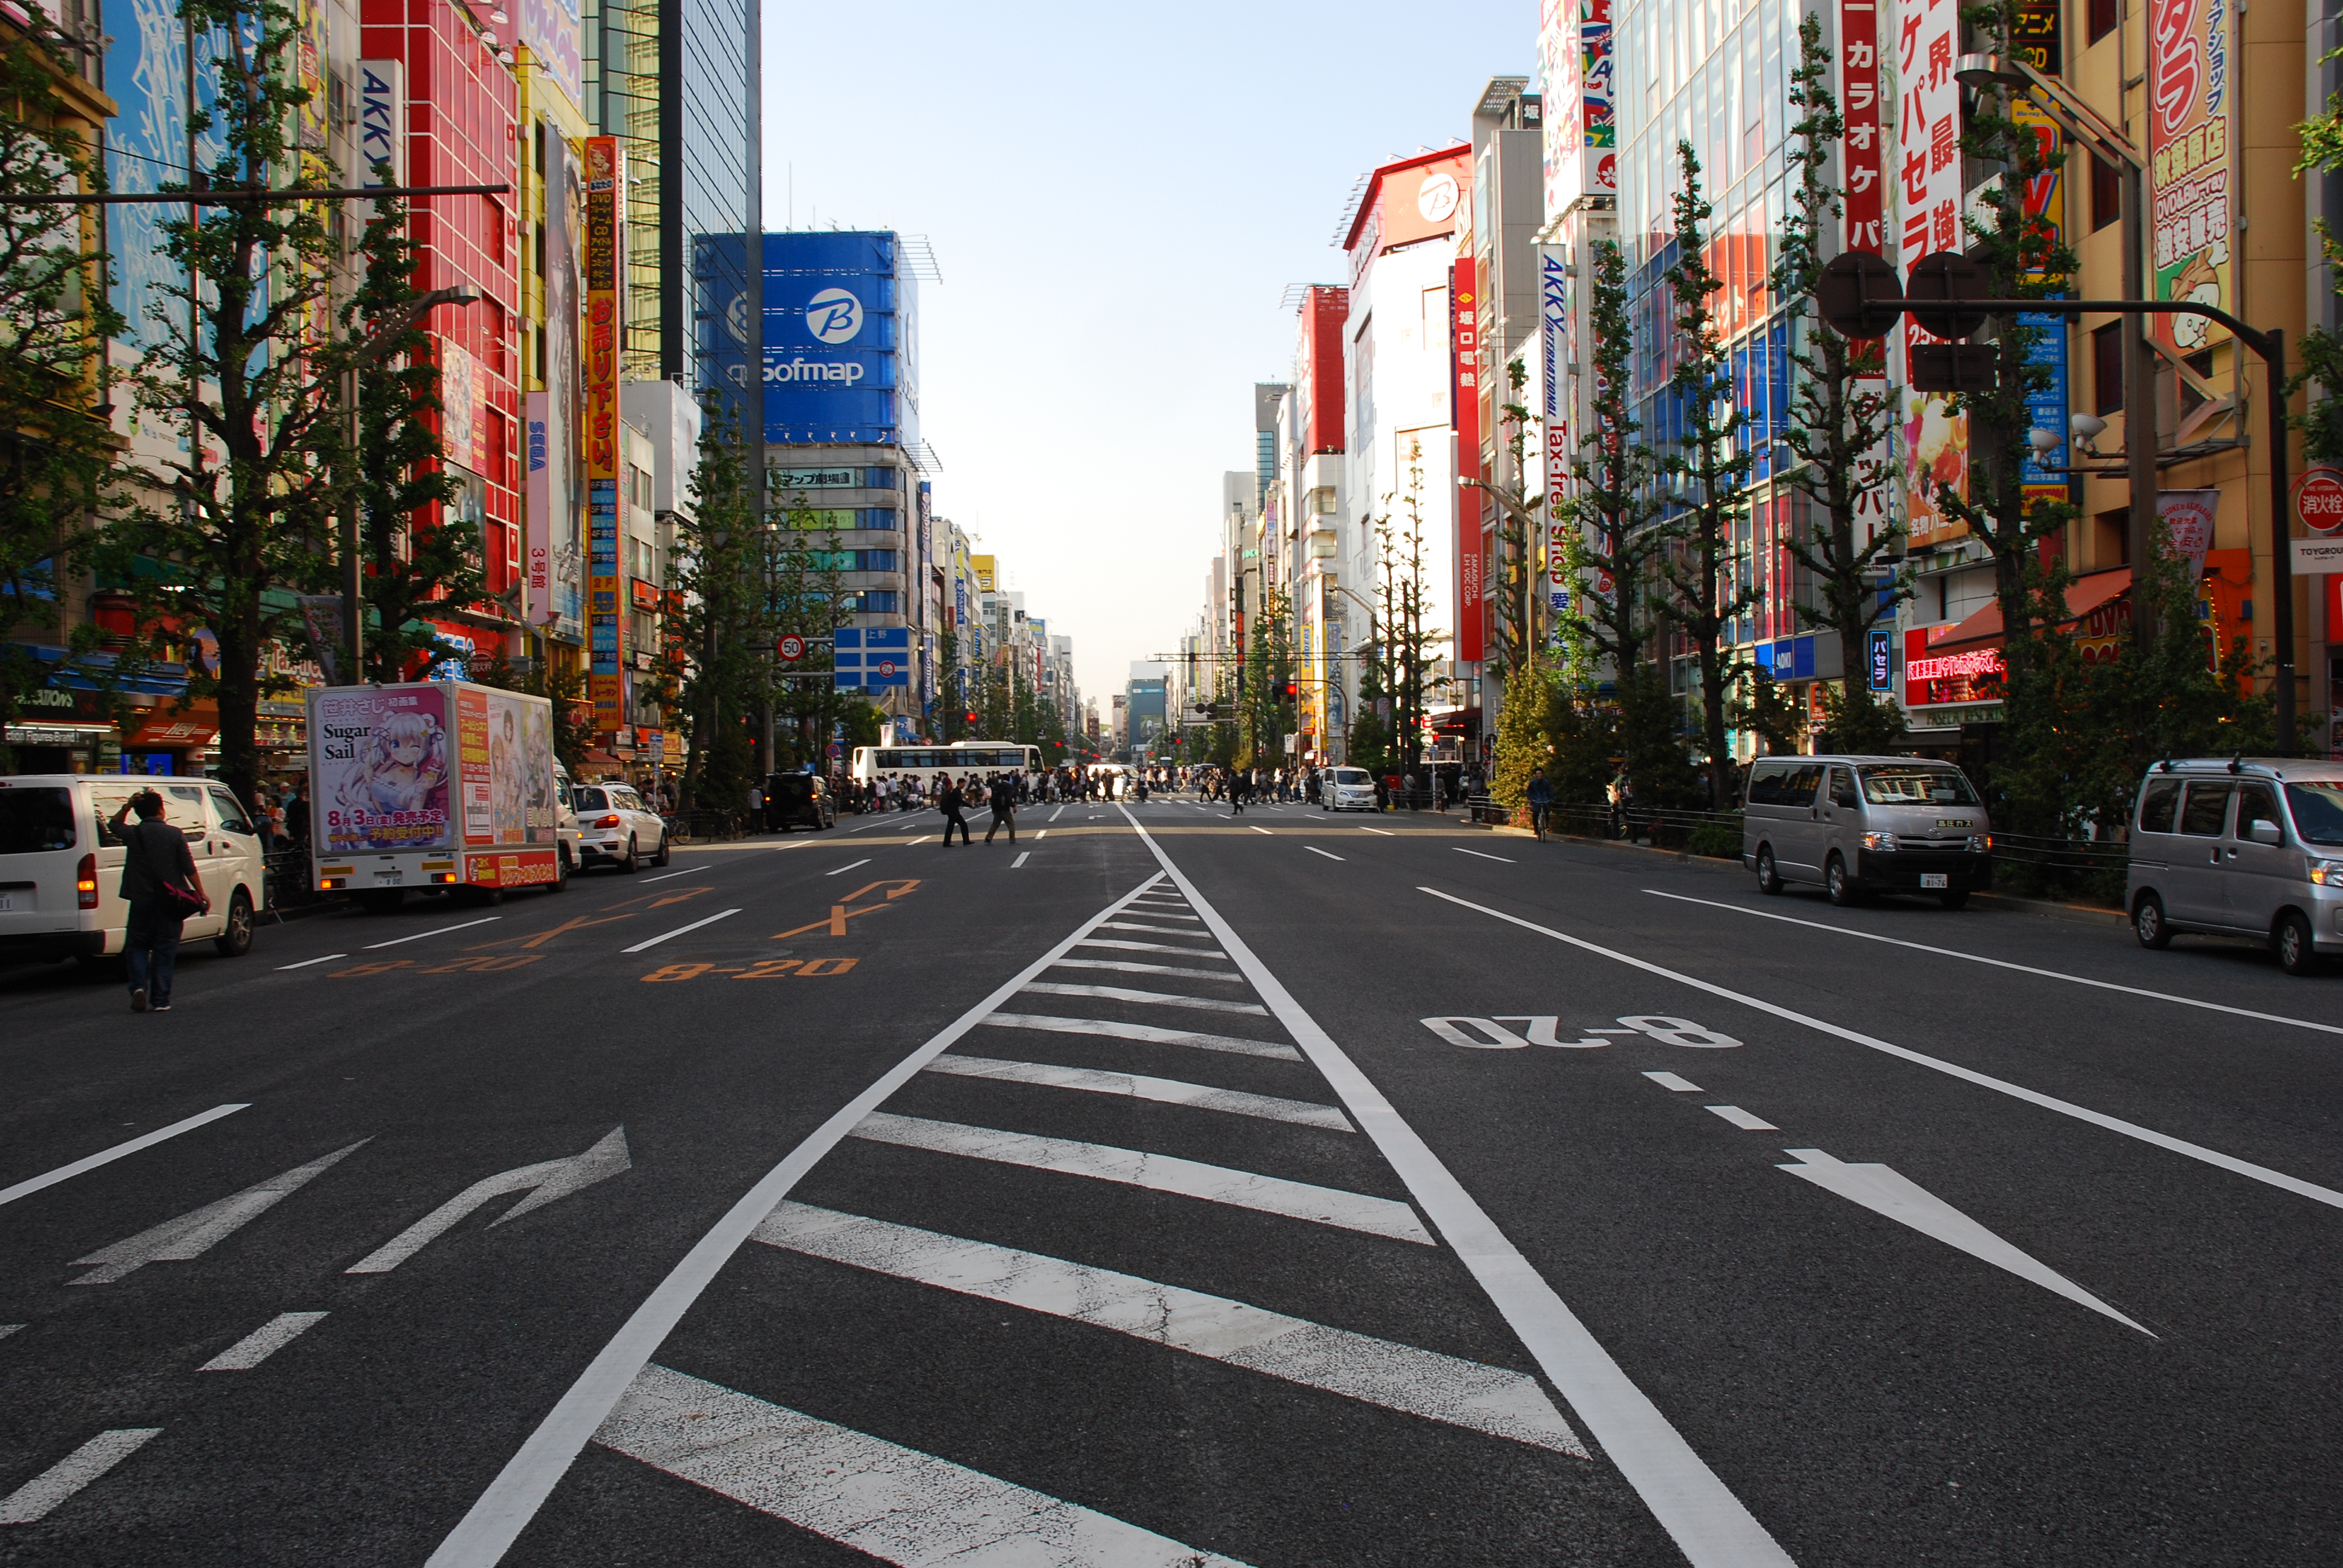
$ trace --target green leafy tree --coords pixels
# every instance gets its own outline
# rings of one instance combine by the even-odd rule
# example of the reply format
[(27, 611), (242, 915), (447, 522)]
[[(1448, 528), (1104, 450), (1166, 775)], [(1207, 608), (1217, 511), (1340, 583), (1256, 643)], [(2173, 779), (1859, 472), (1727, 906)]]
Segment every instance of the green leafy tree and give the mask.
[(755, 773), (755, 756), (748, 728), (755, 703), (766, 691), (764, 634), (767, 623), (762, 566), (771, 547), (759, 497), (748, 476), (738, 420), (724, 419), (712, 406), (702, 422), (693, 480), (696, 505), (676, 514), (669, 581), (683, 607), (669, 615), (669, 668), (678, 686), (679, 705), (689, 722), (690, 755), (679, 796), (684, 809), (737, 810)]
[(1623, 253), (1614, 241), (1594, 243), (1589, 311), (1593, 387), (1590, 430), (1572, 467), (1576, 494), (1569, 500), (1574, 522), (1573, 548), (1582, 577), (1574, 583), (1571, 607), (1558, 617), (1566, 637), (1611, 664), (1623, 694), (1655, 634), (1645, 600), (1664, 535), (1657, 527), (1659, 457), (1642, 438), (1642, 423), (1634, 417), (1633, 355), (1634, 347)]
[(1489, 784), (1491, 797), (1516, 820), (1526, 820), (1526, 789), (1532, 778), (1550, 768), (1555, 751), (1550, 730), (1553, 706), (1559, 695), (1554, 676), (1540, 666), (1533, 649), (1529, 660), (1505, 677), (1503, 705), (1498, 716)]

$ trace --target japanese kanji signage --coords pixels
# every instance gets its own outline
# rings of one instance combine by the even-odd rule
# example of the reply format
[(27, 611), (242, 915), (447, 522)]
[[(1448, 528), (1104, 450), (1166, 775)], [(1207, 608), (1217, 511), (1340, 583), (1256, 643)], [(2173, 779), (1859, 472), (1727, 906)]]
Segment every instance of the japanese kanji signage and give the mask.
[[(1474, 261), (1466, 256), (1453, 262), (1450, 296), (1453, 327), (1453, 400), (1457, 475), (1480, 478), (1480, 356)], [(1482, 520), (1483, 491), (1459, 484), (1455, 492), (1457, 586), (1455, 658), (1471, 662), (1483, 658), (1483, 598), (1485, 562)]]
[(619, 431), (619, 368), (625, 311), (625, 153), (617, 137), (596, 137), (587, 140), (586, 243), (585, 439), (588, 481), (588, 690), (598, 732), (614, 732), (623, 721), (619, 542), (619, 485), (622, 458)]
[[(2232, 172), (2227, 0), (2152, 0), (2148, 42), (2150, 231), (2154, 297), (2161, 300), (2187, 300), (2226, 309), (2231, 301), (2230, 196)], [(2152, 331), (2180, 352), (2192, 353), (2227, 335), (2198, 316), (2165, 316), (2152, 318)]]
[[(1893, 248), (1887, 253), (1900, 273), (1930, 253), (1967, 248), (1962, 224), (1961, 89), (1954, 75), (1960, 14), (1957, 0), (1904, 0), (1896, 12)], [(1891, 379), (1898, 386), (1897, 431), (1899, 470), (1912, 546), (1924, 547), (1960, 536), (1966, 528), (1940, 507), (1940, 488), (1966, 498), (1967, 418), (1950, 413), (1948, 397), (1909, 390), (1908, 363), (1914, 344), (1936, 341), (1907, 317), (1892, 337)]]

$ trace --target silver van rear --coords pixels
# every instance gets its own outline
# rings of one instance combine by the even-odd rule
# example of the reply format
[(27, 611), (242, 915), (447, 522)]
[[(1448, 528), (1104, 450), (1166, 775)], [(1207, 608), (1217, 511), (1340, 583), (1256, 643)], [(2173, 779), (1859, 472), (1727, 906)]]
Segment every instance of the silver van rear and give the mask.
[(1756, 874), (1762, 890), (1772, 894), (1792, 881), (1821, 884), (1835, 904), (1846, 905), (1880, 892), (1933, 894), (1948, 909), (1962, 908), (1970, 893), (1991, 886), (1991, 821), (1966, 775), (1949, 763), (1880, 755), (1762, 758), (1751, 765), (1744, 804), (1744, 864)]
[(2144, 777), (2133, 812), (2126, 900), (2137, 936), (2146, 948), (2164, 950), (2177, 930), (2237, 936), (2268, 941), (2289, 974), (2314, 973), (2321, 956), (2343, 951), (2343, 763), (2296, 759), (2194, 759), (2160, 761)]

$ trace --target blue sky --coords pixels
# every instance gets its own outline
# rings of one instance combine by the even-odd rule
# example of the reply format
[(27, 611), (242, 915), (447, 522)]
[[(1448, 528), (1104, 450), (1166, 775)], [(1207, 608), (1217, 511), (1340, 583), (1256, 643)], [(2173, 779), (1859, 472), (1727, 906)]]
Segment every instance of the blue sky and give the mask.
[(922, 430), (940, 459), (938, 510), (980, 535), (1051, 630), (1075, 638), (1076, 679), (1104, 712), (1131, 660), (1166, 651), (1201, 607), (1223, 471), (1252, 467), (1252, 384), (1289, 375), (1297, 322), (1278, 302), (1288, 283), (1342, 281), (1342, 254), (1331, 242), (1352, 182), (1374, 164), (1469, 136), (1469, 115), (1489, 76), (1534, 73), (1536, 0), (1428, 5), (1220, 3), (1155, 6), (963, 4), (869, 7), (771, 6), (766, 11), (766, 207), (769, 226), (885, 227), (930, 236), (944, 282), (921, 285)]

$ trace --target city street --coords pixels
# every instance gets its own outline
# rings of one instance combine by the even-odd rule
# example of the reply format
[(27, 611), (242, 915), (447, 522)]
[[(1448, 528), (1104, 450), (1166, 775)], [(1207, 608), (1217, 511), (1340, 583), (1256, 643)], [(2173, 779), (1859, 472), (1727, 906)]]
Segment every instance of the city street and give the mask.
[(266, 925), (245, 959), (188, 949), (169, 1015), (133, 1016), (119, 985), (64, 964), (0, 970), (0, 1563), (111, 1564), (1473, 1564), (2304, 1563), (2333, 1562), (2343, 1408), (2343, 975), (2289, 980), (2263, 950), (2191, 937), (2151, 954), (2117, 920), (1895, 900), (1840, 910), (1811, 890), (1765, 898), (1740, 868), (1615, 845), (1535, 841), (1435, 816), (1208, 806), (1184, 796), (1021, 811), (1017, 839), (938, 852), (935, 814), (843, 817), (835, 830), (677, 849), (671, 866), (578, 877), (565, 891)]

